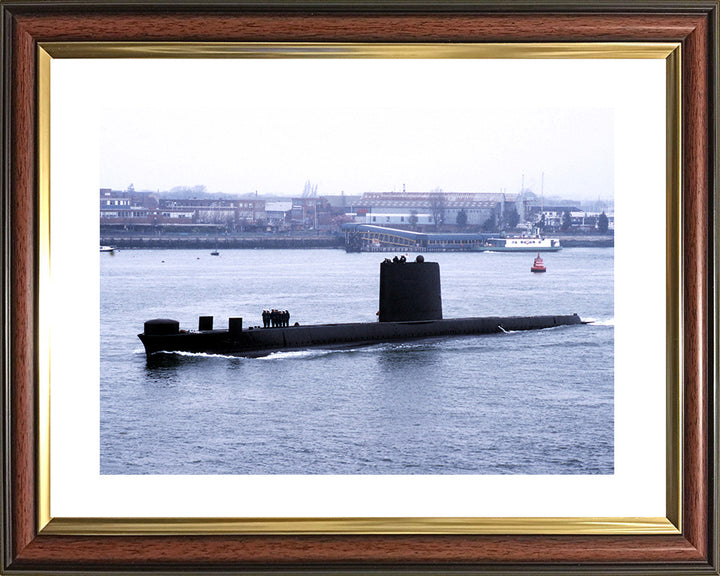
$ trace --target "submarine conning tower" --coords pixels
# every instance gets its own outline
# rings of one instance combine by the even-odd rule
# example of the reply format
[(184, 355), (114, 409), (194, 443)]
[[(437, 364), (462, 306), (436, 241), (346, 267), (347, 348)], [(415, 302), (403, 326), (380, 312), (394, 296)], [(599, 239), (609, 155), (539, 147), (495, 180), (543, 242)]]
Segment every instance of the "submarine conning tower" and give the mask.
[(442, 307), (439, 264), (435, 262), (425, 262), (423, 256), (418, 255), (415, 262), (407, 262), (405, 257), (387, 259), (380, 264), (379, 322), (419, 321), (438, 320), (442, 319)]

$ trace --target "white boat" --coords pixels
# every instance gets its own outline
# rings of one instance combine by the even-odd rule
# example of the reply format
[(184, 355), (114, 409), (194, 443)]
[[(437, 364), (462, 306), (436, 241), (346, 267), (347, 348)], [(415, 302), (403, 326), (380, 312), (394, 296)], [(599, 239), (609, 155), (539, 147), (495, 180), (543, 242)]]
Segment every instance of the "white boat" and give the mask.
[(100, 252), (114, 252), (116, 249), (114, 247), (106, 246), (102, 246), (101, 244), (100, 248)]
[(472, 251), (513, 252), (550, 252), (559, 251), (561, 247), (559, 239), (535, 237), (499, 237), (487, 239), (482, 245), (473, 246)]

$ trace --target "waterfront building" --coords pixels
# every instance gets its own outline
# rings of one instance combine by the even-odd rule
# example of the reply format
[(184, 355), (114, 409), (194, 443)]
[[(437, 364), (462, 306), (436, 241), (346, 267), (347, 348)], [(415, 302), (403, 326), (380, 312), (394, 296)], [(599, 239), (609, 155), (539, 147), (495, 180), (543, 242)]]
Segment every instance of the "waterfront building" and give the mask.
[(362, 197), (361, 195), (347, 195), (343, 193), (339, 195), (323, 195), (322, 198), (327, 202), (334, 215), (345, 214), (350, 212), (354, 212), (354, 207), (358, 205)]
[(416, 226), (430, 226), (434, 224), (434, 220), (432, 214), (393, 213), (385, 214), (381, 213), (372, 212), (365, 215), (365, 223), (380, 226), (396, 225), (409, 226), (414, 222)]
[(113, 210), (130, 208), (131, 204), (131, 198), (125, 192), (114, 192), (110, 189), (100, 189), (100, 210)]
[[(499, 193), (464, 193), (436, 191), (432, 192), (370, 192), (363, 194), (359, 204), (358, 216), (364, 216), (367, 223), (400, 224), (408, 222), (411, 217), (419, 218), (415, 225), (446, 225), (455, 226), (460, 212), (465, 214), (467, 226), (484, 226), (490, 221), (499, 224), (511, 210), (515, 210), (521, 218), (526, 213), (524, 196), (519, 194)], [(427, 215), (431, 216), (430, 222), (420, 221)], [(376, 220), (372, 220), (373, 214)], [(384, 222), (379, 221), (383, 218)]]
[(284, 226), (286, 221), (286, 215), (292, 210), (292, 202), (289, 200), (279, 200), (277, 201), (266, 201), (265, 208), (265, 216), (266, 224), (272, 228), (278, 228)]
[(330, 204), (325, 197), (319, 196), (292, 197), (292, 206), (288, 214), (290, 222), (294, 227), (315, 229), (328, 227), (332, 221), (332, 217), (335, 215)]
[(195, 213), (195, 222), (205, 224), (213, 224), (231, 227), (240, 224), (254, 224), (259, 220), (265, 218), (265, 200), (253, 199), (233, 199), (195, 198), (185, 199), (165, 198), (160, 200), (160, 207), (164, 209), (191, 211)]
[(108, 189), (100, 189), (100, 223), (102, 227), (116, 230), (141, 231), (150, 229), (179, 230), (187, 228), (215, 230), (233, 230), (244, 225), (253, 225), (265, 220), (265, 201), (257, 199), (199, 198), (158, 198), (159, 194), (149, 192), (115, 191)]
[[(598, 230), (598, 223), (602, 212), (574, 211), (570, 212), (572, 226), (575, 230), (592, 232)], [(614, 230), (614, 213), (606, 214), (607, 219), (608, 217), (608, 230)]]
[[(573, 205), (563, 206), (559, 205), (545, 207), (545, 210), (533, 209), (529, 217), (529, 221), (547, 231), (558, 231), (562, 229), (563, 225), (564, 214), (568, 213), (570, 217), (570, 222), (572, 230), (579, 232), (597, 232), (599, 219), (602, 212), (589, 211), (585, 211)], [(614, 231), (614, 213), (605, 212), (608, 219), (608, 231)]]

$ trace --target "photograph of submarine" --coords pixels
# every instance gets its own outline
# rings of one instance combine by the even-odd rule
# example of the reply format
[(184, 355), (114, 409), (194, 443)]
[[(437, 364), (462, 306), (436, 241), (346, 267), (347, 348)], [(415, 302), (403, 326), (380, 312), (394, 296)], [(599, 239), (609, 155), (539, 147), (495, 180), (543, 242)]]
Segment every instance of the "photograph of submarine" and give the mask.
[(518, 331), (543, 329), (566, 325), (579, 325), (585, 323), (578, 314), (533, 316), (478, 317), (443, 319), (439, 263), (426, 261), (419, 254), (414, 262), (406, 261), (405, 256), (385, 259), (380, 265), (379, 309), (377, 322), (306, 325), (286, 325), (284, 321), (277, 327), (267, 329), (256, 327), (243, 328), (243, 318), (229, 318), (228, 329), (213, 329), (213, 316), (200, 316), (198, 330), (180, 329), (179, 322), (171, 319), (153, 319), (144, 322), (144, 332), (138, 335), (144, 346), (148, 362), (155, 353), (187, 352), (244, 356), (262, 356), (281, 350), (300, 350), (313, 347), (343, 347), (426, 338), (489, 334)]

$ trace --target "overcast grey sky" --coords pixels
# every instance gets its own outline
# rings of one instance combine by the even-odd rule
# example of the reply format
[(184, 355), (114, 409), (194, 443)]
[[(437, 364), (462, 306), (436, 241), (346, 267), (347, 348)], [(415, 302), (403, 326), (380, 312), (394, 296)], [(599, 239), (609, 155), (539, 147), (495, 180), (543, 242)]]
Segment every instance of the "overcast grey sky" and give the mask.
[[(389, 60), (224, 60), (211, 62), (185, 61), (113, 61), (112, 91), (101, 111), (101, 187), (123, 189), (132, 183), (136, 190), (167, 190), (176, 186), (205, 185), (210, 192), (300, 195), (307, 180), (315, 184), (320, 195), (356, 194), (407, 189), (411, 191), (518, 192), (523, 182), (539, 195), (544, 172), (544, 194), (579, 199), (611, 199), (614, 192), (614, 109), (601, 99), (583, 97), (605, 81), (602, 61), (599, 72), (578, 77), (576, 61)], [(567, 84), (559, 99), (555, 94), (563, 81)]]

